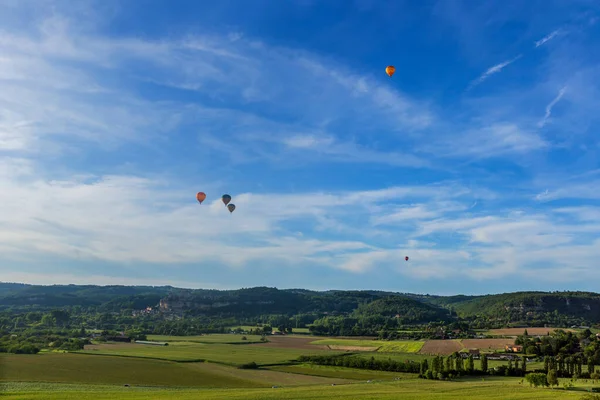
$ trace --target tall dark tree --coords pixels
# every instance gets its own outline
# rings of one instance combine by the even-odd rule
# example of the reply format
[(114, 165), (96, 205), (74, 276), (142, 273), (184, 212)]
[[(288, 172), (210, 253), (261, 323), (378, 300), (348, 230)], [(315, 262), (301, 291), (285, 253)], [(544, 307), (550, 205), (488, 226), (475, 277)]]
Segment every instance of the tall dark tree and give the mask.
[(472, 354), (470, 354), (468, 358), (466, 369), (467, 374), (471, 375), (473, 374), (475, 369), (474, 364), (474, 359)]
[(429, 369), (428, 363), (427, 359), (423, 359), (420, 366), (420, 373), (421, 375), (425, 375), (427, 370)]
[(454, 370), (454, 360), (452, 356), (448, 356), (446, 359), (446, 366), (445, 370), (449, 373)]
[(547, 381), (550, 386), (558, 386), (559, 382), (558, 381), (557, 374), (556, 370), (552, 369), (548, 372), (547, 377)]
[(481, 369), (484, 374), (486, 374), (488, 370), (488, 362), (487, 355), (483, 354), (481, 357), (480, 361), (481, 363)]

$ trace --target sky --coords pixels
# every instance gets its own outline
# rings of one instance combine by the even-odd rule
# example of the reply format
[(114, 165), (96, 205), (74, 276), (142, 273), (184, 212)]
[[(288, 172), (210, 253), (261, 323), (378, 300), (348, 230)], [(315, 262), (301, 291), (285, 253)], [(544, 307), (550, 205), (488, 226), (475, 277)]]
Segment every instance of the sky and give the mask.
[[(259, 286), (317, 289), (372, 289), (435, 294), (476, 294), (531, 290), (600, 290), (600, 52), (600, 4), (594, 0), (465, 1), (283, 0), (98, 1), (0, 0), (0, 281), (45, 284), (132, 284), (224, 289)], [(230, 214), (220, 199), (227, 192), (237, 208)], [(397, 67), (392, 78), (384, 74), (387, 64)], [(208, 195), (201, 205), (194, 198), (200, 190)]]

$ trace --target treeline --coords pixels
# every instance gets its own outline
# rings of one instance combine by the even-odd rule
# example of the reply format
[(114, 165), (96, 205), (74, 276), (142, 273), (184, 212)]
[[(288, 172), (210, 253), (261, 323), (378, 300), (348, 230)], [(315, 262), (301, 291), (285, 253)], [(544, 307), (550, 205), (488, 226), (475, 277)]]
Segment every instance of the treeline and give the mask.
[(551, 333), (551, 334), (538, 337), (528, 335), (526, 329), (523, 335), (517, 337), (515, 344), (522, 345), (526, 354), (534, 354), (538, 356), (557, 356), (561, 359), (589, 360), (593, 364), (600, 365), (600, 342), (590, 330), (587, 329), (578, 333), (574, 333), (570, 331), (558, 330)]
[[(37, 324), (57, 328), (83, 326), (87, 328), (124, 330), (135, 325), (147, 333), (183, 335), (226, 332), (228, 327), (244, 325), (268, 325), (285, 330), (309, 327), (314, 335), (378, 336), (382, 339), (414, 339), (443, 338), (448, 336), (448, 330), (419, 328), (446, 326), (456, 323), (465, 324), (458, 332), (452, 332), (452, 337), (460, 337), (472, 329), (505, 327), (517, 323), (538, 326), (549, 324), (556, 326), (589, 325), (600, 322), (600, 295), (596, 293), (576, 292), (528, 292), (483, 296), (434, 296), (371, 291), (339, 291), (319, 292), (299, 289), (279, 290), (275, 288), (259, 287), (236, 290), (186, 290), (169, 287), (93, 286), (62, 285), (42, 286), (0, 283), (0, 309), (5, 312), (0, 317), (0, 329), (18, 330)], [(545, 351), (540, 348), (535, 354), (545, 355)], [(146, 307), (153, 308), (146, 313)]]
[(342, 367), (373, 370), (412, 373), (419, 373), (420, 369), (419, 363), (412, 361), (406, 361), (402, 362), (389, 359), (376, 359), (372, 357), (369, 359), (348, 355), (336, 356), (300, 356), (297, 361), (313, 363), (319, 365), (337, 366)]
[(492, 375), (509, 376), (525, 376), (527, 372), (527, 365), (525, 360), (508, 361), (508, 365), (503, 365), (489, 369), (487, 355), (482, 355), (479, 362), (479, 368), (476, 368), (473, 354), (465, 358), (459, 353), (455, 353), (447, 357), (437, 356), (430, 360), (424, 359), (419, 363), (411, 360), (399, 361), (390, 359), (377, 359), (373, 357), (369, 359), (354, 355), (308, 356), (302, 356), (297, 359), (301, 362), (308, 362), (320, 365), (338, 366), (345, 367), (363, 369), (385, 371), (414, 373), (425, 379), (433, 379), (444, 380), (462, 376)]
[(88, 337), (83, 336), (81, 330), (61, 330), (53, 329), (49, 330), (45, 329), (40, 330), (32, 329), (28, 329), (15, 334), (6, 334), (0, 337), (0, 353), (31, 354), (36, 354), (42, 349), (48, 349), (74, 351), (83, 349), (85, 345), (91, 343)]
[(507, 365), (501, 365), (493, 368), (489, 368), (487, 355), (481, 355), (479, 362), (479, 369), (476, 368), (474, 356), (470, 354), (465, 358), (462, 353), (457, 352), (447, 357), (437, 356), (430, 360), (432, 361), (422, 360), (420, 367), (420, 377), (426, 379), (431, 379), (444, 380), (462, 376), (492, 375), (503, 376), (525, 376), (527, 372), (527, 364), (525, 358), (521, 359), (509, 360)]
[(546, 356), (544, 359), (544, 372), (547, 374), (552, 371), (559, 378), (591, 379), (595, 380), (600, 379), (600, 374), (596, 370), (596, 362), (592, 359), (585, 360), (583, 357), (577, 356), (566, 356), (568, 357), (560, 356), (555, 357), (551, 356)]

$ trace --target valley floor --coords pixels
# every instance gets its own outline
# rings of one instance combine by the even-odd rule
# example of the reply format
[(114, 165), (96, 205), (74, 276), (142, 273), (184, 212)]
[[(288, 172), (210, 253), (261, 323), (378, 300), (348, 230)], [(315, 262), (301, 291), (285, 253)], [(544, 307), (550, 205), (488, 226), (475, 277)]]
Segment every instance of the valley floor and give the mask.
[[(592, 386), (592, 382), (577, 381), (574, 390), (531, 388), (519, 378), (491, 377), (466, 378), (450, 381), (433, 381), (420, 379), (414, 374), (388, 372), (324, 366), (294, 362), (300, 354), (339, 354), (345, 352), (331, 348), (350, 344), (360, 347), (371, 347), (379, 343), (355, 340), (348, 343), (339, 338), (326, 339), (332, 345), (313, 337), (273, 337), (271, 343), (257, 343), (256, 337), (247, 336), (247, 343), (238, 343), (236, 335), (211, 335), (194, 337), (170, 337), (150, 338), (169, 342), (168, 347), (136, 344), (99, 344), (87, 346), (84, 351), (72, 353), (45, 352), (35, 355), (0, 354), (0, 388), (4, 399), (59, 399), (63, 400), (108, 399), (171, 399), (175, 400), (194, 399), (337, 399), (352, 400), (399, 399), (459, 399), (514, 400), (523, 399), (580, 399), (584, 391)], [(405, 360), (418, 360), (428, 356), (420, 353), (423, 342), (387, 342), (366, 352), (361, 352), (359, 356)], [(238, 366), (255, 361), (260, 369), (239, 369)]]

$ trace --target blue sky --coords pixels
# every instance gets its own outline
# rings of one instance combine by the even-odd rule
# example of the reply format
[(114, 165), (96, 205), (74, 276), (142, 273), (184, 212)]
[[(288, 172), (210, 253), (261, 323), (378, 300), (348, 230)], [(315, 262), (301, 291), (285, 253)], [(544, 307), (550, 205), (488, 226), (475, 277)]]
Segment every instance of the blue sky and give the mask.
[[(522, 290), (598, 290), (600, 247), (600, 142), (597, 128), (600, 121), (600, 6), (595, 1), (370, 1), (134, 1), (0, 1), (0, 280), (34, 283), (163, 284), (186, 287), (233, 288), (263, 285), (320, 289), (377, 289), (440, 294), (500, 292)], [(231, 194), (237, 211), (230, 215), (219, 200), (223, 193)], [(199, 190), (209, 195), (201, 206), (194, 199)], [(392, 79), (383, 72), (389, 63), (397, 67)]]

